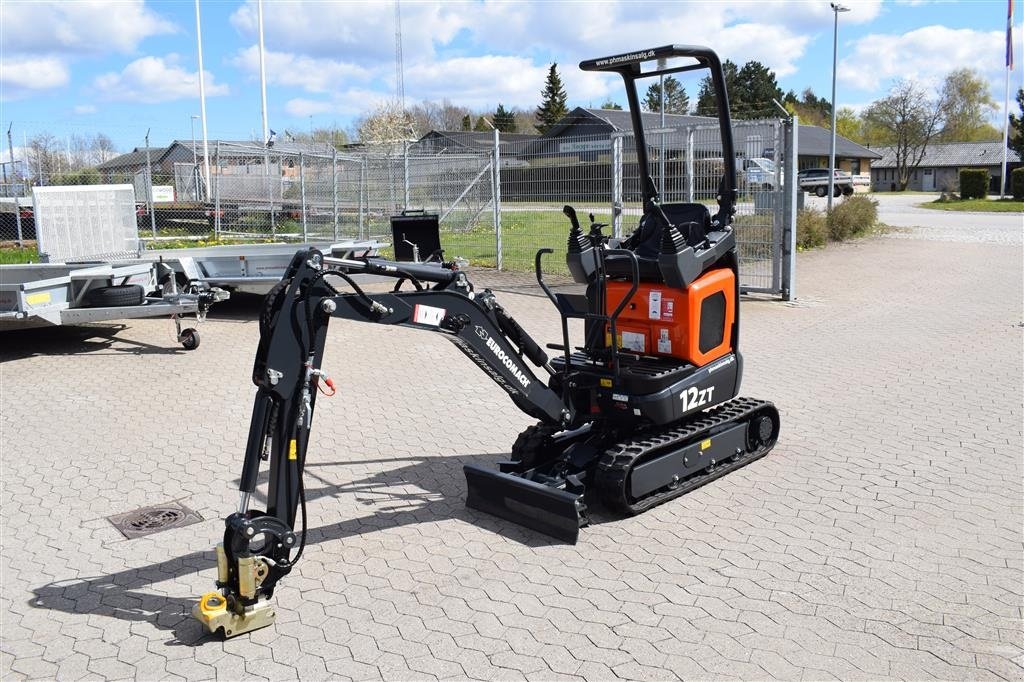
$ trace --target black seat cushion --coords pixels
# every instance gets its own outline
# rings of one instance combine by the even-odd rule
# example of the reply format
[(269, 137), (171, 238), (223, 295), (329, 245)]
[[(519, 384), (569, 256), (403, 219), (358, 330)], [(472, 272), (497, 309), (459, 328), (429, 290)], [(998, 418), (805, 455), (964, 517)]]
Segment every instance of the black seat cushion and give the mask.
[[(651, 211), (647, 211), (642, 217), (636, 230), (621, 243), (621, 248), (632, 250), (637, 256), (641, 280), (650, 281), (661, 281), (662, 277), (657, 260), (661, 249), (662, 231), (661, 222)], [(711, 227), (711, 218), (707, 205), (695, 203), (663, 204), (662, 209), (670, 222), (679, 228), (689, 245), (694, 246), (702, 243)], [(631, 268), (628, 259), (620, 256), (607, 258), (606, 269), (609, 275), (616, 277), (630, 277)]]

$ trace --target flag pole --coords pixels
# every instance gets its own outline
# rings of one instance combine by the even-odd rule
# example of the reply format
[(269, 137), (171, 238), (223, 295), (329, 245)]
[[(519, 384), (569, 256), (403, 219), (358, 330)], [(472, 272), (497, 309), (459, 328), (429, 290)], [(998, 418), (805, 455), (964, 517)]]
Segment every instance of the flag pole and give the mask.
[(205, 177), (204, 199), (208, 200), (210, 196), (210, 184), (211, 180), (208, 144), (207, 118), (203, 61), (200, 14), (200, 0), (195, 0), (196, 31), (198, 62), (198, 70), (200, 98), (203, 150)]
[(1006, 45), (1004, 103), (1003, 157), (1001, 166), (1000, 185), (1000, 200), (1006, 197), (1007, 178), (1006, 174), (1008, 155), (1009, 102), (1009, 93), (1010, 73), (1013, 69), (1014, 64), (1012, 34), (1013, 8), (1013, 0), (1008, 0), (1008, 10), (1006, 34)]

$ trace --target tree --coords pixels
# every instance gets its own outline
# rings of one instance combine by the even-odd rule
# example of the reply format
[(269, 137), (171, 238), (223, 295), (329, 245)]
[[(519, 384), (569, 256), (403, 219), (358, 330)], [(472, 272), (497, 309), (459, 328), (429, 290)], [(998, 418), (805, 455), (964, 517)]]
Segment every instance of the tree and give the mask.
[(855, 142), (863, 144), (863, 128), (861, 119), (852, 108), (846, 107), (842, 107), (837, 111), (836, 122), (836, 133)]
[(479, 116), (473, 128), (473, 131), (480, 132), (485, 132), (491, 129), (491, 127), (483, 116)]
[[(736, 119), (747, 119), (770, 118), (777, 115), (778, 109), (771, 100), (783, 98), (782, 91), (778, 86), (775, 74), (769, 69), (758, 61), (747, 61), (740, 70), (730, 59), (723, 62), (723, 68), (731, 115)], [(696, 113), (703, 116), (717, 116), (717, 107), (710, 75), (702, 79), (699, 91)]]
[(506, 110), (500, 102), (497, 108), (493, 115), (492, 119), (494, 127), (501, 132), (510, 133), (516, 132), (517, 126), (514, 113), (510, 110)]
[[(665, 100), (665, 114), (687, 114), (689, 107), (689, 99), (684, 87), (671, 75), (664, 78)], [(648, 89), (643, 104), (644, 108), (648, 111), (655, 112), (661, 112), (661, 86), (660, 82), (653, 82)]]
[(471, 114), (468, 108), (452, 104), (449, 99), (444, 99), (439, 102), (425, 100), (418, 104), (414, 105), (408, 110), (413, 122), (413, 126), (419, 136), (432, 130), (447, 131), (460, 129), (464, 117)]
[(550, 68), (542, 94), (542, 100), (540, 105), (537, 109), (537, 118), (541, 121), (536, 127), (539, 132), (543, 134), (553, 127), (568, 113), (567, 104), (567, 95), (557, 70), (557, 63), (553, 63)]
[[(717, 105), (711, 78), (708, 74), (701, 80), (695, 114), (702, 116), (717, 116)], [(739, 95), (737, 84), (738, 69), (736, 64), (727, 59), (722, 65), (725, 78), (726, 89), (730, 100), (731, 108), (735, 108), (734, 103)]]
[(864, 121), (882, 133), (885, 142), (893, 146), (897, 169), (897, 183), (901, 191), (906, 190), (912, 172), (920, 165), (929, 144), (941, 128), (944, 102), (931, 99), (926, 91), (914, 82), (901, 79), (895, 82), (887, 96), (872, 103), (864, 112)]
[(829, 101), (823, 97), (817, 97), (810, 88), (806, 88), (799, 98), (791, 89), (782, 99), (782, 103), (789, 112), (800, 117), (801, 124), (815, 125), (826, 128), (831, 128), (831, 106)]
[(412, 118), (408, 112), (404, 110), (397, 101), (389, 101), (379, 105), (371, 112), (361, 117), (356, 124), (357, 136), (361, 142), (369, 144), (392, 144), (410, 139), (415, 136)]
[(1021, 159), (1024, 159), (1024, 88), (1017, 90), (1016, 98), (1016, 102), (1021, 112), (1020, 116), (1009, 113), (1009, 136), (1007, 141), (1008, 147), (1012, 150), (1017, 152)]
[(619, 104), (609, 99), (602, 103), (600, 107), (603, 110), (623, 110), (623, 107)]
[(989, 118), (996, 110), (996, 102), (992, 99), (988, 84), (983, 76), (974, 69), (963, 67), (952, 71), (945, 77), (941, 90), (942, 114), (945, 124), (939, 137), (943, 141), (954, 142), (994, 140), (999, 138), (1001, 132), (989, 123)]
[(461, 121), (461, 131), (470, 131), (472, 128), (472, 119), (471, 115), (467, 113), (468, 114), (464, 115)]

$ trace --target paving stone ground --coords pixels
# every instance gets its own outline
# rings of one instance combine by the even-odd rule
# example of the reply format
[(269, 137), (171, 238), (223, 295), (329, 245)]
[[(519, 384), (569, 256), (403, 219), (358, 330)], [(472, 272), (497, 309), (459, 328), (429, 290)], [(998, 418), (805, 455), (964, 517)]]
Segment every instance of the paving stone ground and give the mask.
[[(251, 679), (789, 679), (1024, 679), (1022, 619), (1022, 275), (1020, 247), (911, 238), (902, 233), (800, 255), (797, 302), (746, 300), (742, 306), (745, 394), (775, 400), (784, 422), (774, 454), (693, 493), (635, 518), (600, 516), (573, 547), (464, 508), (463, 462), (495, 462), (529, 421), (446, 340), (417, 331), (338, 323), (329, 337), (325, 365), (340, 381), (339, 396), (319, 402), (308, 466), (309, 540), (302, 561), (279, 588), (275, 626), (225, 642), (204, 635), (187, 614), (198, 595), (212, 588), (221, 518), (233, 510), (253, 391), (249, 376), (257, 335), (254, 300), (238, 298), (203, 327), (203, 345), (194, 353), (178, 350), (168, 321), (148, 320), (0, 336), (2, 433), (0, 504), (0, 675), (4, 678)], [(171, 499), (198, 510), (205, 522), (128, 542), (105, 517)], [(558, 337), (556, 314), (526, 279), (479, 272), (475, 279), (500, 289), (500, 300), (543, 341)]]

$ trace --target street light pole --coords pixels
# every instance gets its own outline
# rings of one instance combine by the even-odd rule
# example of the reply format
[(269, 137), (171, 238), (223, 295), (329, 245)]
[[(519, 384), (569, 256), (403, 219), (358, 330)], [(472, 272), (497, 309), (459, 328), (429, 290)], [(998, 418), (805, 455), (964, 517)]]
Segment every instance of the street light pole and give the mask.
[(836, 123), (836, 82), (837, 58), (838, 13), (850, 11), (850, 9), (832, 1), (830, 5), (834, 14), (833, 68), (832, 77), (831, 122), (828, 192), (827, 197), (827, 211), (831, 212), (833, 204), (835, 165)]

